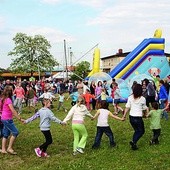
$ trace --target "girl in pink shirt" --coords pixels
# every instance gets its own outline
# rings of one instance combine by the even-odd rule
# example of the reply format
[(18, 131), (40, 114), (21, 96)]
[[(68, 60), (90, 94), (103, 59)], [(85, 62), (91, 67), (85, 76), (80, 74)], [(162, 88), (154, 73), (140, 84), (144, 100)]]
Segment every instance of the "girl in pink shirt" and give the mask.
[[(17, 128), (16, 128), (14, 123), (13, 120), (13, 114), (18, 120), (23, 121), (14, 108), (12, 104), (12, 100), (13, 90), (10, 86), (6, 86), (3, 91), (1, 97), (0, 104), (0, 108), (2, 113), (1, 118), (1, 120), (4, 126), (3, 129), (2, 147), (2, 151), (1, 149), (0, 152), (5, 154), (7, 153), (14, 154), (12, 155), (18, 154), (14, 151), (13, 147), (13, 143), (14, 145), (15, 140), (19, 133)], [(12, 134), (10, 138), (8, 148), (6, 147), (7, 143), (7, 140), (10, 135), (11, 134)]]

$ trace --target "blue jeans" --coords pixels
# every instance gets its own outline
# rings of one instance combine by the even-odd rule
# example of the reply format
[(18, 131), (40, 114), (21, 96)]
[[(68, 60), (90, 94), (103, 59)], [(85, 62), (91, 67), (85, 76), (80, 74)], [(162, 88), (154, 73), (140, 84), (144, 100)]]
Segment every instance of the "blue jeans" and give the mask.
[(97, 130), (94, 144), (93, 144), (92, 148), (98, 148), (100, 146), (101, 140), (103, 133), (104, 133), (109, 137), (110, 145), (110, 146), (114, 146), (115, 145), (113, 133), (110, 127), (109, 126), (105, 127), (101, 127), (97, 126)]
[[(165, 105), (166, 99), (161, 99), (159, 100), (160, 108), (160, 109), (164, 109), (165, 107)], [(162, 114), (162, 119), (164, 116), (167, 121), (168, 119), (168, 114), (166, 110), (164, 110)]]
[(4, 138), (8, 138), (10, 135), (11, 134), (15, 137), (17, 137), (19, 133), (18, 130), (15, 125), (13, 121), (14, 120), (1, 120), (4, 126), (3, 129), (3, 136)]
[(142, 117), (139, 117), (129, 116), (131, 126), (132, 126), (135, 132), (134, 132), (132, 141), (133, 141), (134, 144), (136, 144), (138, 140), (142, 137), (145, 132), (144, 123)]

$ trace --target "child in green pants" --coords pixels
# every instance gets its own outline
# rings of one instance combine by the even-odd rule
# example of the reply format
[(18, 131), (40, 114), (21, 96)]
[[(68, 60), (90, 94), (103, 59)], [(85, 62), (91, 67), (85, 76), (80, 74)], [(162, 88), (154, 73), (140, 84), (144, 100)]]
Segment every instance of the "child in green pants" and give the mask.
[[(85, 116), (89, 116), (89, 117), (93, 118), (93, 117), (87, 109), (84, 103), (84, 98), (81, 96), (80, 95), (77, 101), (77, 104), (73, 106), (70, 110), (68, 114), (63, 121), (64, 122), (66, 122), (72, 118), (72, 128), (74, 136), (73, 151), (73, 155), (76, 155), (78, 153), (84, 153), (83, 149), (85, 148), (88, 135), (86, 128), (84, 124), (84, 120)], [(80, 137), (81, 135), (81, 139)]]

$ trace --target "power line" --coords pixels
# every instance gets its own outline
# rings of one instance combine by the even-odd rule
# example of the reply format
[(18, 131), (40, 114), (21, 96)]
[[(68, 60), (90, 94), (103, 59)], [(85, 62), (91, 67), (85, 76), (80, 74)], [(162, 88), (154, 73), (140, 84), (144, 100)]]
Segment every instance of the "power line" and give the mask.
[(89, 50), (76, 61), (70, 66), (72, 66), (76, 63), (86, 55), (92, 50), (99, 45), (97, 44)]

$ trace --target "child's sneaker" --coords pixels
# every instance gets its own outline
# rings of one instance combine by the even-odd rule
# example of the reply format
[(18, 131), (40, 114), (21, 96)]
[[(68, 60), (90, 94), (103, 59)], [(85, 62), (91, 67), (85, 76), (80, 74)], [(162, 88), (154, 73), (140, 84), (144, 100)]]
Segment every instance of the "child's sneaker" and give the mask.
[(159, 141), (155, 142), (157, 141), (150, 140), (149, 143), (150, 145), (159, 144)]
[(116, 143), (114, 143), (109, 146), (114, 147), (116, 146)]
[(73, 151), (73, 156), (77, 155), (79, 153), (77, 151)]
[(46, 152), (42, 152), (41, 155), (43, 157), (49, 157), (51, 156), (46, 153)]
[(84, 152), (82, 148), (78, 148), (76, 149), (79, 153), (83, 154)]
[(138, 148), (136, 144), (132, 141), (129, 142), (131, 146), (132, 151), (133, 150), (137, 150)]
[(41, 152), (40, 148), (35, 148), (34, 150), (37, 156), (40, 157), (41, 157), (42, 150)]

